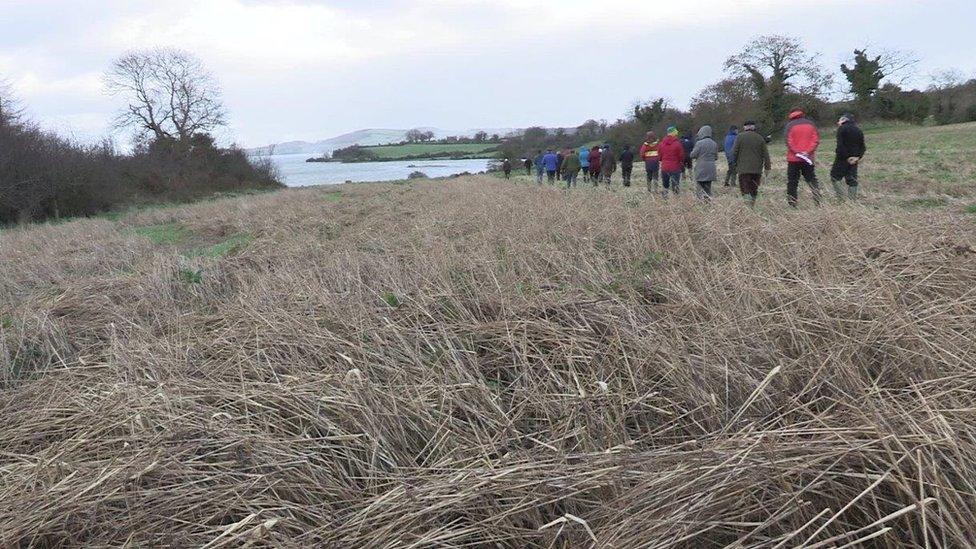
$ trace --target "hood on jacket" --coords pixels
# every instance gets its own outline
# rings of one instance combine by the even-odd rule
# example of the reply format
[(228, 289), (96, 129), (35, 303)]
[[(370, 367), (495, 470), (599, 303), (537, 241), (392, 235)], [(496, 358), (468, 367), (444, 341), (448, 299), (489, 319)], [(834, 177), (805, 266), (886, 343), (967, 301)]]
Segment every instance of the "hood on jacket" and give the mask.
[(794, 120), (805, 117), (805, 112), (799, 109), (797, 109), (792, 111), (789, 114), (789, 120)]
[(706, 125), (701, 127), (697, 134), (696, 139), (699, 140), (706, 138), (712, 138), (712, 129), (710, 125)]

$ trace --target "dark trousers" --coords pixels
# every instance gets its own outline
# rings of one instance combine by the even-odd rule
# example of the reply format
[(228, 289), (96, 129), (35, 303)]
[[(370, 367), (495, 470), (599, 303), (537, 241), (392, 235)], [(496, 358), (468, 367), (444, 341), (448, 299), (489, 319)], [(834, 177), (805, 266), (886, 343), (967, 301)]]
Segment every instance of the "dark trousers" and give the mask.
[(647, 179), (647, 182), (650, 183), (659, 179), (660, 165), (658, 160), (646, 160), (645, 163), (645, 167)]
[(731, 186), (732, 182), (736, 180), (736, 170), (734, 164), (733, 166), (730, 161), (728, 170), (725, 177), (724, 184), (725, 187)]
[(577, 182), (578, 175), (579, 171), (565, 171), (562, 178), (566, 181), (567, 188), (571, 188), (576, 186)]
[(815, 167), (803, 161), (796, 162), (788, 162), (787, 175), (787, 186), (788, 202), (791, 206), (796, 207), (798, 202), (798, 190), (799, 180), (801, 175), (811, 190), (815, 203), (819, 205), (821, 200), (821, 192), (819, 183), (816, 176)]
[(621, 168), (623, 181), (623, 186), (627, 187), (631, 187), (631, 180), (633, 168), (633, 164), (621, 164)]
[(830, 176), (832, 181), (839, 181), (843, 179), (848, 186), (858, 186), (858, 165), (856, 164), (852, 165), (847, 162), (847, 159), (838, 158), (834, 163), (831, 169)]
[(666, 196), (669, 189), (675, 194), (679, 194), (679, 188), (682, 172), (678, 171), (679, 172), (662, 172), (662, 184), (665, 196)]
[(505, 170), (504, 173), (505, 178), (508, 179), (511, 177), (511, 170)]
[(555, 181), (556, 177), (556, 171), (547, 171), (547, 177), (549, 182), (551, 183)]
[(712, 195), (712, 181), (697, 181), (698, 189), (698, 197), (704, 200), (710, 199)]
[(750, 197), (753, 199), (757, 198), (759, 188), (761, 181), (761, 174), (739, 174), (738, 177), (740, 192), (745, 197)]
[[(837, 158), (832, 167), (830, 174), (832, 184), (838, 199), (842, 201), (846, 198), (852, 200), (857, 200), (858, 196), (858, 164), (851, 165), (845, 158)], [(842, 181), (846, 182), (846, 191), (840, 183)]]

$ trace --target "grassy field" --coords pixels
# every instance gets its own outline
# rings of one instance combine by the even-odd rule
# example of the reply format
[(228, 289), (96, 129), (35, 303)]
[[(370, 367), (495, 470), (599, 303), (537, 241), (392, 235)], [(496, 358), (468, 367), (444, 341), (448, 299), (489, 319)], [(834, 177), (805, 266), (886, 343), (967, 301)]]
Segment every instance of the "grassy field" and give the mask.
[(976, 538), (976, 197), (972, 187), (974, 126), (872, 133), (862, 204), (814, 208), (807, 193), (796, 211), (785, 206), (780, 165), (753, 212), (726, 188), (709, 207), (686, 195), (666, 202), (639, 188), (566, 190), (492, 177), (296, 189), (97, 219), (5, 230), (0, 240), (0, 546), (647, 547), (965, 547)]
[(391, 160), (409, 158), (415, 158), (426, 155), (444, 154), (461, 155), (473, 158), (491, 157), (493, 149), (499, 144), (484, 143), (480, 144), (435, 144), (413, 143), (415, 144), (392, 145), (367, 147), (366, 149), (376, 154), (380, 160)]

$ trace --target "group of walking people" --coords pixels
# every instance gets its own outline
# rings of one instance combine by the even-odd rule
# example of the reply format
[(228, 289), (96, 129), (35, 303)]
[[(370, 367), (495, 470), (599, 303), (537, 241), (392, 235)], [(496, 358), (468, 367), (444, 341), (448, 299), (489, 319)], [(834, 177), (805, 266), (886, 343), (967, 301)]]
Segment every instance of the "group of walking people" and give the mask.
[[(680, 138), (677, 127), (669, 127), (664, 138), (659, 140), (654, 131), (646, 133), (646, 139), (636, 154), (629, 146), (624, 146), (618, 156), (608, 144), (575, 150), (538, 152), (534, 159), (525, 159), (525, 169), (529, 176), (535, 168), (537, 182), (563, 180), (568, 188), (576, 187), (579, 177), (595, 186), (601, 183), (609, 185), (619, 164), (625, 188), (631, 186), (634, 161), (638, 159), (644, 163), (648, 191), (667, 198), (671, 194), (679, 194), (683, 175), (689, 172), (693, 178), (697, 197), (709, 201), (713, 195), (712, 184), (718, 180), (717, 160), (721, 150), (729, 163), (723, 186), (729, 187), (737, 179), (740, 193), (751, 207), (755, 204), (763, 177), (767, 177), (772, 167), (768, 146), (769, 139), (760, 134), (754, 121), (746, 121), (740, 130), (735, 125), (730, 128), (721, 146), (714, 140), (712, 126), (702, 126), (693, 140), (689, 135)], [(797, 207), (799, 182), (802, 177), (811, 190), (815, 204), (822, 202), (822, 192), (816, 173), (816, 154), (820, 144), (820, 135), (816, 126), (801, 109), (794, 109), (789, 114), (785, 130), (787, 150), (787, 199), (790, 206)], [(858, 196), (858, 166), (866, 151), (864, 135), (851, 114), (844, 114), (838, 119), (837, 144), (830, 179), (839, 200), (856, 200)], [(511, 164), (506, 160), (506, 176), (510, 174)]]
[(578, 150), (570, 149), (558, 152), (551, 149), (544, 152), (540, 150), (534, 159), (525, 159), (526, 174), (531, 175), (533, 166), (535, 167), (537, 182), (541, 184), (547, 178), (551, 184), (558, 179), (566, 181), (567, 187), (575, 187), (580, 177), (585, 182), (591, 182), (595, 186), (601, 183), (610, 184), (619, 164), (625, 188), (630, 186), (634, 162), (636, 156), (629, 146), (624, 146), (620, 154), (616, 156), (609, 143), (602, 146), (582, 147)]

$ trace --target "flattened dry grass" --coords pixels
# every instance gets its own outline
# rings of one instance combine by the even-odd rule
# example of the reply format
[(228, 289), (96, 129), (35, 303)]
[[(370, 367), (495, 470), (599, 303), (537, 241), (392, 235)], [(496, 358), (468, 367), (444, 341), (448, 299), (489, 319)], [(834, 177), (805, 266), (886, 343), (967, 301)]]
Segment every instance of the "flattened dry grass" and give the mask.
[[(976, 335), (976, 218), (961, 211), (866, 207), (787, 210), (780, 200), (752, 213), (730, 197), (705, 208), (686, 199), (663, 203), (637, 192), (563, 191), (477, 177), (445, 182), (343, 186), (341, 200), (321, 199), (333, 189), (305, 189), (135, 214), (118, 223), (98, 219), (3, 232), (0, 272), (0, 545), (58, 547), (89, 545), (408, 547), (841, 547), (864, 542), (880, 547), (960, 547), (976, 539)], [(189, 256), (135, 234), (132, 228), (176, 223), (187, 228), (197, 248), (249, 234), (248, 244), (220, 254)], [(182, 271), (202, 272), (198, 282), (187, 282)]]

